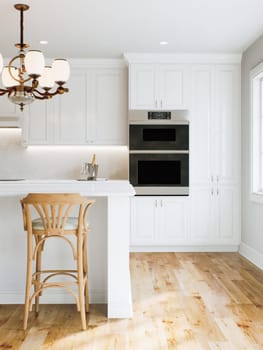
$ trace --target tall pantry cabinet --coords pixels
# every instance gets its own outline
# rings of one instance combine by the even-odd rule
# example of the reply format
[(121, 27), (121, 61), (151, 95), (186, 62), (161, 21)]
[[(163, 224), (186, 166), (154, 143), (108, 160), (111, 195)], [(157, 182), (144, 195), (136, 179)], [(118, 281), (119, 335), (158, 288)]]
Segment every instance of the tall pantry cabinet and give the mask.
[[(173, 197), (177, 204), (177, 213), (172, 217), (165, 220), (174, 220), (174, 226), (177, 227), (176, 220), (179, 224), (175, 234), (170, 234), (168, 241), (165, 237), (165, 226), (160, 220), (156, 220), (155, 208), (152, 217), (146, 212), (147, 221), (150, 221), (148, 227), (152, 233), (145, 233), (146, 229), (143, 223), (145, 197), (137, 197), (132, 199), (131, 210), (131, 250), (161, 250), (194, 250), (199, 251), (206, 250), (237, 250), (240, 243), (240, 136), (240, 55), (226, 55), (222, 56), (210, 55), (185, 55), (166, 58), (162, 55), (158, 57), (143, 56), (141, 61), (139, 55), (126, 56), (129, 63), (129, 88), (130, 108), (138, 109), (135, 98), (138, 93), (132, 89), (139, 89), (139, 83), (144, 84), (144, 77), (148, 78), (153, 66), (157, 67), (160, 75), (160, 67), (170, 67), (166, 71), (170, 72), (173, 66), (173, 79), (179, 79), (180, 84), (175, 83), (177, 93), (185, 103), (177, 106), (176, 110), (184, 109), (190, 124), (190, 188), (188, 197)], [(149, 200), (155, 203), (166, 199), (161, 199), (157, 196), (152, 196)], [(178, 212), (183, 212), (185, 225), (181, 224), (178, 216)], [(162, 91), (155, 84), (155, 91)], [(145, 107), (141, 103), (141, 109), (150, 110)], [(147, 71), (147, 59), (150, 67)], [(147, 74), (141, 74), (142, 68)], [(152, 109), (159, 109), (153, 104)]]
[(191, 192), (191, 240), (193, 244), (198, 244), (234, 246), (238, 245), (240, 240), (240, 106), (240, 65), (221, 64), (223, 65), (199, 65), (192, 67), (192, 94), (190, 148), (191, 156), (190, 164)]

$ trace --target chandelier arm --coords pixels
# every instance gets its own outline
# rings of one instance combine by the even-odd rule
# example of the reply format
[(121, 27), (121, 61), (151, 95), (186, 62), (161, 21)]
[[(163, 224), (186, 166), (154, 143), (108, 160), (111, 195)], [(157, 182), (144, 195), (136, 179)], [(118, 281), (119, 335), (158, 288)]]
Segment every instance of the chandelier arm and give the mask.
[(9, 90), (7, 89), (0, 89), (0, 96), (1, 96), (9, 92)]
[(51, 92), (48, 91), (42, 92), (36, 89), (33, 89), (32, 92), (33, 93), (35, 97), (38, 97), (34, 94), (36, 93), (41, 96), (42, 96), (47, 99), (52, 97), (58, 94), (63, 94), (69, 91), (68, 88), (65, 88), (60, 86), (55, 90), (57, 91)]
[(35, 94), (34, 92), (33, 94), (36, 99), (43, 100), (48, 98), (44, 96), (42, 96), (35, 95)]

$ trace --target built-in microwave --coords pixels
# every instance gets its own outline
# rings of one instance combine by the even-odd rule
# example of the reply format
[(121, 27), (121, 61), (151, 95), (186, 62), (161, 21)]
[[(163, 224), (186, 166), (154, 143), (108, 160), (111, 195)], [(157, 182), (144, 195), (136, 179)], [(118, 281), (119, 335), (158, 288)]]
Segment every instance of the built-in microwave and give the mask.
[(129, 124), (129, 149), (132, 150), (180, 150), (189, 151), (189, 124), (154, 124), (148, 123), (150, 124)]

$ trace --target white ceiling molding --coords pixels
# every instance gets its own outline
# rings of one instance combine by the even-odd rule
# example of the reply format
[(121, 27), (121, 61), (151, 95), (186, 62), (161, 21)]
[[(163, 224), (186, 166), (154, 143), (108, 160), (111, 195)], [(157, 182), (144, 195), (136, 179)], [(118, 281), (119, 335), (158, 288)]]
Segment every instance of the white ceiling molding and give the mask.
[(235, 63), (241, 63), (242, 54), (192, 54), (188, 53), (176, 54), (158, 54), (160, 53), (153, 54), (131, 53), (124, 53), (124, 59), (129, 63), (192, 63), (196, 64), (201, 63), (212, 63), (217, 64), (229, 63), (237, 64)]

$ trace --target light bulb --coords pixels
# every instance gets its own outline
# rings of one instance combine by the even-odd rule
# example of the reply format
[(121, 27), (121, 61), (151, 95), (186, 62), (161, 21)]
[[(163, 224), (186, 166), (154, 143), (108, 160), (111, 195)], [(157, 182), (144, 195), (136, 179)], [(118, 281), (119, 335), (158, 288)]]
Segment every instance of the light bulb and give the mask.
[(54, 81), (53, 70), (51, 66), (45, 66), (44, 69), (43, 73), (38, 79), (39, 84), (41, 87), (50, 89), (51, 88), (54, 86)]
[(45, 63), (44, 57), (42, 52), (38, 50), (32, 50), (28, 51), (25, 57), (25, 67), (28, 74), (30, 76), (38, 77), (43, 74)]
[(56, 59), (53, 61), (52, 68), (53, 68), (54, 80), (57, 83), (65, 83), (69, 78), (70, 73), (70, 69), (68, 61), (65, 59)]
[[(19, 82), (17, 81), (10, 75), (8, 67), (7, 66), (3, 68), (2, 77), (2, 82), (4, 87), (8, 88), (14, 86), (19, 85)], [(18, 73), (18, 69), (15, 67), (11, 67), (11, 72), (13, 76), (17, 79), (19, 79)]]

